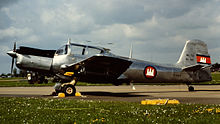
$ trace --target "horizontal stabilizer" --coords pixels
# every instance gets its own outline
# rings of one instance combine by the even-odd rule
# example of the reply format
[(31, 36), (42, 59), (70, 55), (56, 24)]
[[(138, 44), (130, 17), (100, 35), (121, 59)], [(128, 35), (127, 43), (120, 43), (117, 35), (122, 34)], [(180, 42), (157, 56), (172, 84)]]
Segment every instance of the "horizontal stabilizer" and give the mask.
[(204, 65), (206, 66), (202, 65), (195, 65), (191, 66), (185, 67), (182, 69), (185, 71), (196, 71), (201, 69), (210, 68), (212, 66), (210, 65)]
[(194, 71), (199, 70), (204, 66), (200, 65), (195, 65), (191, 66), (185, 67), (182, 69), (185, 71)]

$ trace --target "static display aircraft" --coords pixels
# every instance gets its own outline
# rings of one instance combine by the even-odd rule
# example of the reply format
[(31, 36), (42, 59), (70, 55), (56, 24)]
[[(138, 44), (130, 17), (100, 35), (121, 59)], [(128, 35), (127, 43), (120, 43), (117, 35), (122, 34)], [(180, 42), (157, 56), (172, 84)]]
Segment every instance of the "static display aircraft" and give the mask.
[(188, 40), (177, 63), (168, 65), (169, 64), (158, 64), (146, 61), (139, 60), (131, 58), (132, 54), (130, 54), (130, 57), (122, 57), (111, 53), (110, 50), (105, 48), (78, 44), (68, 42), (68, 43), (56, 51), (52, 50), (42, 50), (24, 47), (20, 47), (20, 49), (14, 49), (14, 51), (7, 52), (9, 55), (16, 59), (16, 64), (18, 68), (27, 69), (27, 70), (44, 71), (50, 73), (52, 73), (63, 80), (55, 85), (55, 91), (58, 93), (63, 92), (67, 95), (75, 95), (76, 90), (75, 87), (78, 81), (84, 81), (94, 83), (112, 83), (116, 85), (119, 85), (123, 83), (178, 83), (184, 83), (188, 85), (188, 91), (194, 91), (194, 87), (190, 85), (193, 82), (201, 82), (208, 81), (212, 80), (210, 68), (211, 63), (211, 59), (208, 51), (207, 46), (203, 41), (197, 40)]

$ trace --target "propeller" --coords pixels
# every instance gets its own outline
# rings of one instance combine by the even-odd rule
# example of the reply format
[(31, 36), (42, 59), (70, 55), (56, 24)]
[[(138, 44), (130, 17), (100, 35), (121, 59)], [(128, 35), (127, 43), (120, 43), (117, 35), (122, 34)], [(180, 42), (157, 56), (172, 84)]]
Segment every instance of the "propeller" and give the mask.
[[(11, 77), (13, 74), (14, 62), (15, 57), (12, 57), (11, 70)], [(16, 52), (16, 42), (14, 42), (14, 45), (13, 52)]]
[(16, 49), (16, 42), (14, 42), (14, 46), (13, 50), (15, 53)]

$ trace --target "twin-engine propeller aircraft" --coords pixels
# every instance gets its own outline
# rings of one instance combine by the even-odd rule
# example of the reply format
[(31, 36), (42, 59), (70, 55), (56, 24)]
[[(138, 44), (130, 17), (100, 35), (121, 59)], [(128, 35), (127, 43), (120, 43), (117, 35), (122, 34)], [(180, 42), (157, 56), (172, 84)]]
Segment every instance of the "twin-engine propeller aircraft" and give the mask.
[(9, 55), (16, 59), (16, 64), (18, 68), (30, 70), (43, 71), (54, 74), (63, 80), (55, 85), (55, 89), (56, 93), (63, 92), (67, 95), (75, 95), (76, 90), (75, 87), (78, 81), (83, 81), (97, 83), (112, 83), (118, 85), (125, 83), (184, 83), (188, 85), (188, 91), (194, 91), (194, 87), (190, 85), (193, 82), (201, 82), (208, 81), (212, 80), (210, 68), (211, 62), (210, 56), (208, 52), (207, 45), (203, 41), (197, 40), (188, 40), (177, 63), (171, 65), (163, 64), (158, 64), (146, 61), (138, 60), (131, 58), (132, 55), (130, 53), (130, 57), (123, 57), (112, 54), (109, 49), (104, 48), (78, 44), (72, 43), (71, 44), (69, 39), (68, 43), (56, 51), (51, 51), (37, 50), (35, 51), (31, 48), (20, 47), (20, 49), (16, 49), (13, 51), (8, 52)]

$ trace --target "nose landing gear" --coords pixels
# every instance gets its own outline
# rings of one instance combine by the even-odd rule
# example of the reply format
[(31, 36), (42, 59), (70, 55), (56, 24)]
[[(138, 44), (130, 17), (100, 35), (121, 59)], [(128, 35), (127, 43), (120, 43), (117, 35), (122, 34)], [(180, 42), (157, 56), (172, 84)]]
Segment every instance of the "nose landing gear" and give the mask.
[(64, 92), (66, 96), (75, 96), (76, 90), (75, 86), (70, 84), (66, 85), (65, 84), (62, 88), (62, 92)]
[(71, 82), (67, 83), (59, 84), (61, 83), (56, 84), (54, 88), (55, 88), (56, 94), (61, 93), (59, 92), (65, 93), (66, 96), (75, 96), (76, 90), (75, 86), (77, 82), (77, 80), (75, 77)]

